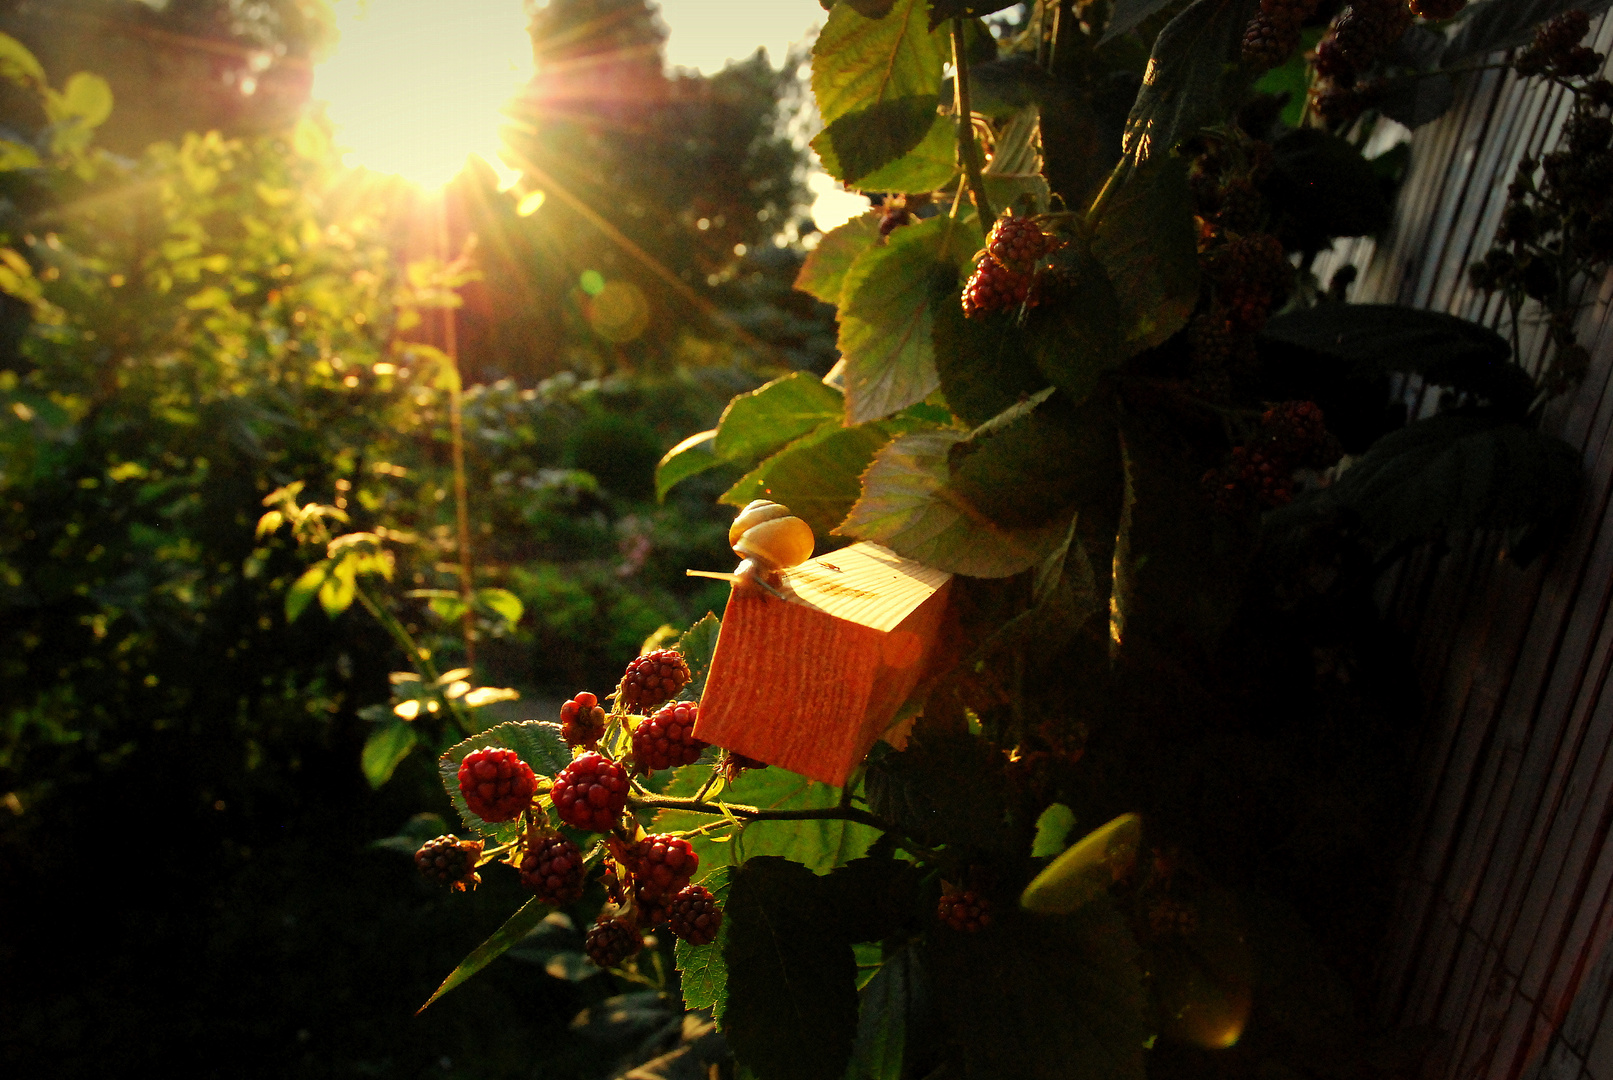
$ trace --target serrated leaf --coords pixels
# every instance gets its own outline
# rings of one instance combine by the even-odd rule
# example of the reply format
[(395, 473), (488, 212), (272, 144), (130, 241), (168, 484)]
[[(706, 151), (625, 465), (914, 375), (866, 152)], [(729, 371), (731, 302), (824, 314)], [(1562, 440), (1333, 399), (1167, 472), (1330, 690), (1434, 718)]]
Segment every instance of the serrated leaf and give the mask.
[[(753, 856), (778, 855), (804, 865), (816, 873), (824, 873), (863, 856), (880, 833), (867, 826), (842, 820), (812, 820), (794, 821), (755, 821), (735, 830), (729, 842), (719, 842), (710, 833), (690, 839), (704, 867), (735, 865)], [(721, 793), (723, 802), (778, 810), (827, 808), (839, 805), (841, 790), (776, 767), (745, 771)], [(710, 774), (710, 766), (697, 764), (677, 769), (666, 789), (666, 795), (684, 797), (695, 795)], [(655, 832), (675, 832), (691, 830), (712, 822), (713, 815), (681, 811), (662, 811), (655, 817)]]
[(880, 241), (879, 228), (882, 212), (872, 210), (831, 230), (820, 238), (818, 244), (806, 257), (793, 286), (825, 303), (836, 305), (840, 303), (843, 279), (857, 257)]
[(1103, 205), (1093, 234), (1092, 251), (1111, 281), (1121, 312), (1121, 335), (1130, 354), (1161, 344), (1185, 325), (1198, 299), (1199, 279), (1193, 202), (1187, 183), (1187, 164), (1182, 158), (1155, 154), (1138, 167)]
[(1441, 54), (1440, 65), (1446, 67), (1467, 59), (1527, 44), (1532, 41), (1537, 27), (1542, 23), (1568, 10), (1579, 9), (1592, 16), (1608, 8), (1613, 0), (1483, 0), (1469, 5), (1458, 29)]
[(1135, 167), (1155, 155), (1168, 153), (1181, 139), (1228, 114), (1236, 89), (1245, 77), (1239, 66), (1243, 31), (1258, 8), (1259, 0), (1197, 0), (1168, 23), (1155, 41), (1142, 86), (1127, 121), (1123, 142), (1124, 159)]
[(867, 767), (867, 781), (870, 809), (902, 831), (927, 842), (955, 844), (984, 851), (994, 850), (1006, 842), (1006, 793), (999, 755), (984, 741), (967, 734), (945, 734), (913, 739), (905, 751), (887, 754)]
[(1141, 840), (1141, 819), (1135, 814), (1128, 813), (1117, 817), (1084, 837), (1058, 857), (1024, 888), (1019, 901), (1025, 909), (1043, 914), (1066, 915), (1077, 911), (1101, 895), (1130, 872), (1134, 864)]
[(812, 90), (825, 128), (813, 141), (826, 170), (839, 179), (852, 182), (918, 146), (931, 128), (939, 98), (944, 54), (940, 35), (931, 33), (927, 24), (927, 0), (898, 0), (874, 18), (864, 14), (854, 4), (837, 4), (831, 13), (813, 48)]
[(321, 589), (330, 570), (330, 560), (324, 560), (307, 569), (288, 590), (285, 601), (285, 611), (288, 624), (295, 622)]
[(957, 125), (951, 117), (935, 114), (932, 109), (932, 121), (927, 132), (917, 144), (898, 158), (882, 165), (856, 180), (854, 186), (863, 191), (893, 193), (926, 193), (949, 186), (957, 175)]
[(725, 409), (719, 422), (713, 450), (719, 458), (731, 461), (753, 461), (830, 422), (837, 422), (844, 409), (844, 397), (810, 372), (793, 372), (748, 393), (734, 397)]
[(885, 244), (862, 253), (847, 272), (843, 286), (838, 343), (844, 362), (846, 423), (858, 424), (888, 416), (927, 398), (938, 386), (931, 336), (932, 281), (937, 274), (956, 277), (957, 267), (984, 243), (975, 221), (961, 222), (943, 215), (897, 229)]
[(892, 434), (884, 422), (845, 428), (837, 420), (798, 440), (757, 466), (720, 497), (719, 501), (739, 508), (758, 498), (768, 498), (788, 506), (794, 514), (808, 523), (819, 537), (829, 534), (844, 518), (861, 493), (860, 478), (878, 450), (890, 440)]
[(820, 899), (822, 884), (807, 868), (783, 858), (759, 857), (748, 860), (734, 872), (724, 920), (727, 936), (723, 949), (728, 994), (723, 1023), (725, 1037), (739, 1062), (769, 1080), (843, 1080), (857, 1026), (856, 966), (850, 944), (836, 935), (833, 914)]
[(524, 606), (521, 600), (511, 591), (501, 588), (483, 588), (475, 591), (474, 600), (477, 605), (491, 611), (504, 619), (510, 629), (515, 629), (519, 623), (524, 612)]
[[(681, 976), (681, 986), (686, 1008), (690, 1010), (710, 1010), (720, 1025), (726, 1006), (727, 969), (721, 953), (727, 941), (728, 921), (726, 917), (719, 927), (717, 937), (706, 945), (696, 946), (679, 937), (675, 946), (675, 962)], [(731, 885), (732, 867), (724, 865), (710, 868), (698, 882), (710, 890), (718, 903), (726, 909)]]
[(949, 458), (953, 448), (968, 438), (963, 432), (935, 431), (901, 436), (879, 451), (864, 477), (863, 493), (836, 533), (882, 544), (901, 554), (941, 570), (977, 577), (1006, 577), (1034, 566), (1057, 544), (1066, 524), (1060, 519), (1038, 529), (1009, 530), (996, 525), (977, 509), (962, 502), (950, 490)]
[(887, 958), (859, 993), (858, 1025), (850, 1066), (847, 1073), (848, 1080), (901, 1080), (906, 1044), (908, 1014), (919, 994), (918, 980), (919, 972), (913, 946), (898, 951)]
[(655, 476), (656, 496), (658, 501), (664, 501), (666, 495), (678, 482), (724, 464), (714, 451), (716, 433), (715, 429), (689, 436), (668, 451), (657, 464)]
[(678, 694), (678, 700), (698, 701), (703, 691), (720, 631), (720, 620), (713, 614), (709, 612), (693, 624), (678, 640), (676, 649), (684, 659), (691, 672), (691, 682)]
[(1027, 313), (1025, 336), (1041, 376), (1064, 392), (1074, 404), (1084, 402), (1099, 385), (1105, 374), (1117, 368), (1127, 355), (1122, 343), (1122, 304), (1104, 268), (1085, 243), (1078, 239), (1071, 241), (1056, 257), (1057, 276), (1047, 290), (1045, 302)]
[(1128, 32), (1149, 17), (1176, 2), (1176, 0), (1117, 0), (1113, 5), (1109, 23), (1101, 42), (1107, 42), (1118, 35)]
[(361, 767), (366, 779), (372, 788), (378, 789), (390, 779), (396, 768), (408, 755), (419, 741), (412, 725), (401, 720), (392, 720), (381, 725), (370, 734), (366, 741), (361, 754)]
[(958, 286), (941, 278), (934, 285), (932, 335), (934, 361), (941, 390), (951, 410), (970, 426), (981, 425), (1047, 385), (1047, 380), (1038, 370), (1023, 329), (1010, 319), (970, 319), (963, 317)]
[(559, 725), (547, 721), (529, 720), (499, 724), (452, 746), (439, 757), (437, 767), (439, 776), (450, 799), (467, 828), (493, 838), (500, 843), (513, 839), (521, 829), (520, 821), (488, 823), (470, 811), (459, 788), (458, 769), (465, 756), (474, 751), (489, 747), (501, 747), (513, 750), (539, 777), (553, 777), (572, 760), (571, 750), (564, 740)]
[(417, 1012), (422, 1012), (442, 996), (461, 985), (518, 942), (553, 910), (550, 905), (544, 904), (535, 898), (529, 900), (490, 937), (467, 956), (449, 975)]

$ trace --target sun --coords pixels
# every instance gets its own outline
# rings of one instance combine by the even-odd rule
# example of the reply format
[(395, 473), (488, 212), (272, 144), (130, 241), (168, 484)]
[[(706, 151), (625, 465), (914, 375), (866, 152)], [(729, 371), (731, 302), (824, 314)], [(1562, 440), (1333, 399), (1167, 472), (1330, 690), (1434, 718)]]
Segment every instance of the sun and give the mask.
[(316, 68), (312, 96), (325, 102), (349, 164), (399, 176), (433, 190), (453, 179), (470, 155), (483, 157), (508, 184), (515, 176), (498, 158), (500, 110), (532, 76), (533, 63), (522, 0), (337, 0), (335, 10), (340, 38), (333, 54)]

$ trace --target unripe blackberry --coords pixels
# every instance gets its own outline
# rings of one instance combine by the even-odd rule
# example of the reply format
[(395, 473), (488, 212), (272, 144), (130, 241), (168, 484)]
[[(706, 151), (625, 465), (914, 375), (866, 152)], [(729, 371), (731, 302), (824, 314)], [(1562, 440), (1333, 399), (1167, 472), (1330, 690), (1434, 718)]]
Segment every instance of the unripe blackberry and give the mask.
[(940, 921), (955, 930), (965, 932), (977, 932), (989, 925), (991, 918), (989, 901), (971, 889), (942, 895), (938, 901), (937, 916)]
[(711, 892), (703, 885), (687, 885), (672, 898), (668, 919), (669, 926), (673, 933), (692, 945), (699, 946), (710, 944), (716, 937), (722, 921), (722, 909)]
[(708, 744), (693, 737), (692, 731), (698, 717), (698, 707), (695, 703), (680, 702), (667, 705), (643, 721), (634, 729), (632, 736), (633, 758), (641, 770), (648, 772), (694, 763)]
[(986, 254), (1003, 266), (1020, 273), (1029, 273), (1039, 259), (1052, 251), (1057, 242), (1043, 232), (1036, 223), (1027, 218), (1009, 215), (998, 219), (994, 224), (986, 241)]
[(1014, 271), (1002, 265), (988, 255), (982, 255), (962, 294), (962, 306), (965, 317), (970, 318), (987, 313), (1014, 309), (1029, 301), (1031, 282), (1031, 275)]
[(699, 864), (699, 858), (687, 839), (656, 834), (644, 837), (633, 845), (627, 852), (628, 867), (634, 878), (637, 896), (642, 900), (654, 901), (673, 895), (688, 884)]
[(575, 828), (596, 832), (608, 832), (615, 826), (625, 806), (629, 787), (627, 775), (622, 766), (596, 753), (586, 753), (567, 765), (556, 778), (551, 792), (556, 810), (563, 821)]
[(511, 749), (491, 747), (470, 752), (462, 761), (457, 774), (461, 793), (469, 809), (484, 821), (499, 822), (514, 820), (529, 806), (537, 786), (537, 779), (532, 769)]
[(414, 860), (418, 870), (430, 882), (459, 891), (473, 889), (482, 881), (475, 868), (483, 850), (483, 842), (463, 840), (453, 835), (443, 835), (427, 842), (415, 853)]
[(584, 861), (581, 851), (573, 841), (557, 833), (539, 838), (523, 856), (519, 869), (519, 875), (522, 885), (529, 889), (543, 902), (557, 906), (572, 903), (581, 897), (584, 887)]
[(653, 707), (669, 700), (691, 681), (691, 673), (682, 655), (675, 650), (661, 649), (636, 657), (627, 667), (621, 683), (619, 702), (631, 710)]
[(1426, 21), (1442, 21), (1453, 18), (1466, 7), (1467, 0), (1410, 0), (1410, 9), (1413, 15)]
[(604, 968), (618, 967), (625, 959), (637, 953), (642, 946), (642, 939), (638, 930), (624, 920), (602, 916), (585, 935), (584, 951), (595, 965)]
[(563, 703), (560, 710), (563, 739), (571, 746), (580, 746), (591, 750), (597, 748), (598, 741), (603, 735), (606, 723), (605, 710), (599, 706), (597, 696), (588, 692), (580, 692), (574, 698)]

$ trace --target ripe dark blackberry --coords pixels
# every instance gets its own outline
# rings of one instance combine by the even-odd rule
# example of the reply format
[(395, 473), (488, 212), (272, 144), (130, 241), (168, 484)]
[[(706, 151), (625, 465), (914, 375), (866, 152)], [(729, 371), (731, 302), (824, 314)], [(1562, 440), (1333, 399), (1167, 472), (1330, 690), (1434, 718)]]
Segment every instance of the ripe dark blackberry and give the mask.
[(1454, 17), (1466, 7), (1467, 0), (1410, 0), (1410, 9), (1413, 15), (1426, 21), (1443, 21)]
[(597, 748), (598, 741), (603, 735), (606, 722), (605, 710), (599, 706), (597, 696), (588, 692), (580, 692), (574, 697), (561, 705), (560, 714), (563, 737), (568, 744), (592, 750)]
[(642, 939), (638, 930), (624, 920), (602, 916), (585, 935), (584, 951), (595, 965), (604, 968), (616, 967), (629, 957), (637, 953), (642, 946)]
[(972, 318), (989, 312), (1011, 310), (1027, 302), (1030, 296), (1031, 275), (1014, 271), (1002, 265), (988, 255), (982, 255), (962, 294), (962, 306), (965, 317)]
[(674, 649), (661, 649), (639, 656), (629, 663), (621, 683), (619, 702), (631, 710), (653, 707), (669, 700), (689, 683), (692, 676), (684, 658)]
[(558, 906), (572, 903), (581, 897), (584, 887), (584, 861), (581, 851), (573, 841), (557, 833), (538, 838), (523, 856), (519, 869), (519, 877), (522, 885), (529, 889), (543, 902)]
[(667, 705), (640, 723), (632, 733), (633, 758), (641, 770), (648, 772), (694, 763), (708, 744), (694, 738), (692, 732), (698, 716), (698, 707), (695, 703), (680, 702)]
[(1279, 66), (1300, 43), (1301, 26), (1317, 7), (1317, 0), (1262, 0), (1258, 11), (1246, 27), (1242, 43), (1242, 57), (1245, 62), (1264, 69)]
[(1192, 905), (1166, 898), (1159, 901), (1153, 905), (1149, 912), (1149, 925), (1154, 934), (1162, 936), (1170, 935), (1187, 936), (1195, 932), (1198, 925), (1198, 912)]
[(463, 840), (453, 835), (443, 835), (427, 842), (415, 854), (414, 859), (418, 870), (430, 882), (459, 891), (474, 889), (482, 881), (475, 868), (483, 850), (483, 842)]
[(687, 885), (672, 898), (668, 920), (670, 928), (675, 935), (692, 945), (699, 946), (710, 944), (716, 937), (722, 921), (722, 909), (711, 892), (703, 885)]
[(596, 832), (608, 832), (615, 826), (625, 806), (629, 787), (627, 773), (622, 766), (596, 753), (585, 753), (566, 766), (555, 779), (552, 794), (555, 807), (562, 820), (575, 828)]
[(972, 890), (963, 890), (958, 892), (944, 894), (938, 901), (937, 916), (940, 921), (955, 930), (965, 932), (978, 932), (991, 923), (990, 902)]
[(1236, 447), (1232, 452), (1233, 473), (1241, 487), (1263, 507), (1274, 508), (1286, 505), (1292, 501), (1291, 465), (1259, 450), (1252, 450), (1246, 447)]
[(1263, 449), (1272, 460), (1291, 462), (1300, 467), (1325, 468), (1335, 463), (1341, 454), (1339, 446), (1327, 430), (1321, 409), (1312, 401), (1288, 401), (1274, 406), (1265, 412), (1262, 419)]
[(1028, 218), (1009, 215), (998, 219), (993, 226), (986, 241), (986, 254), (1003, 266), (1020, 273), (1029, 273), (1037, 261), (1052, 250), (1057, 241), (1044, 233), (1039, 226)]
[(636, 842), (627, 853), (627, 862), (634, 879), (637, 895), (641, 900), (656, 901), (674, 894), (688, 884), (699, 864), (699, 857), (686, 839), (657, 834), (647, 836)]
[(484, 821), (499, 822), (514, 820), (529, 806), (537, 786), (537, 779), (532, 769), (511, 749), (491, 747), (470, 752), (462, 761), (457, 774), (461, 792), (469, 809)]
[(1234, 237), (1225, 244), (1207, 251), (1203, 257), (1203, 264), (1215, 287), (1218, 300), (1226, 310), (1235, 330), (1242, 332), (1254, 332), (1262, 327), (1272, 308), (1286, 293), (1292, 281), (1293, 269), (1284, 252), (1281, 242), (1271, 234), (1259, 233)]

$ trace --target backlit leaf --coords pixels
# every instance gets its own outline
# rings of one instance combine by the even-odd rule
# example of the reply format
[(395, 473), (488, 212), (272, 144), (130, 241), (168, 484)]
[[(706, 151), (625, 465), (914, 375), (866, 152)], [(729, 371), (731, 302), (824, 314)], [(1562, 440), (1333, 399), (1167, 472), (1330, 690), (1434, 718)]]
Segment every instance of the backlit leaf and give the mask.
[(366, 740), (361, 756), (361, 766), (366, 779), (373, 788), (379, 788), (389, 780), (397, 767), (409, 754), (417, 743), (417, 736), (412, 725), (401, 720), (392, 720), (377, 727)]
[(744, 462), (753, 461), (820, 427), (827, 422), (838, 422), (844, 408), (843, 396), (809, 372), (793, 372), (748, 393), (734, 397), (725, 409), (719, 422), (713, 450), (720, 459)]
[(657, 465), (655, 476), (656, 496), (658, 500), (663, 500), (672, 487), (683, 480), (723, 464), (713, 451), (716, 433), (714, 429), (695, 434), (683, 440), (667, 452)]
[(698, 701), (703, 691), (720, 631), (720, 620), (713, 614), (709, 612), (693, 624), (678, 640), (676, 649), (683, 657), (691, 672), (691, 682), (678, 694), (678, 700)]
[(417, 1012), (422, 1012), (442, 996), (462, 984), (518, 942), (552, 911), (552, 907), (533, 897), (517, 910), (493, 935), (474, 950), (457, 966)]
[(1123, 144), (1125, 158), (1133, 167), (1158, 154), (1168, 153), (1178, 141), (1226, 114), (1234, 97), (1234, 90), (1245, 77), (1239, 66), (1243, 32), (1258, 7), (1259, 0), (1197, 0), (1165, 26), (1155, 41), (1142, 86), (1127, 121)]
[(836, 305), (840, 302), (843, 281), (854, 260), (880, 240), (878, 231), (882, 212), (872, 210), (823, 234), (817, 245), (806, 257), (794, 283), (794, 287), (811, 295), (823, 302)]
[[(721, 1022), (726, 1004), (727, 969), (721, 954), (727, 939), (728, 922), (725, 918), (719, 928), (717, 937), (707, 945), (696, 946), (681, 938), (676, 939), (675, 960), (681, 976), (681, 986), (686, 1007), (691, 1010), (710, 1009), (716, 1021)], [(723, 865), (709, 868), (697, 881), (712, 892), (719, 905), (726, 906), (731, 883), (732, 866)]]
[(1141, 818), (1129, 813), (1116, 818), (1084, 837), (1057, 858), (1026, 886), (1020, 898), (1021, 907), (1043, 914), (1069, 914), (1089, 903), (1129, 873), (1134, 863), (1141, 839)]

